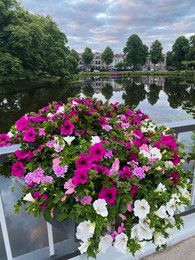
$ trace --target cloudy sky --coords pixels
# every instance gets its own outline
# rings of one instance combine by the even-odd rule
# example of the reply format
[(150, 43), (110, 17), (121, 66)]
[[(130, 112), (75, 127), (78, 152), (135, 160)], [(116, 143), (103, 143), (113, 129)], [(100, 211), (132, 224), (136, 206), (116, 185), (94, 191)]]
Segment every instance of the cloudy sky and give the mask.
[(154, 40), (158, 39), (162, 44), (164, 53), (170, 50), (172, 45), (179, 36), (183, 35), (188, 38), (195, 33), (195, 0), (56, 0), (21, 0), (22, 5), (32, 13), (37, 13), (51, 16), (54, 21), (58, 24), (60, 30), (64, 32), (68, 40), (68, 46), (81, 53), (86, 47), (90, 47), (94, 51), (102, 51), (109, 45), (115, 53), (122, 53), (127, 41), (128, 37), (133, 34), (137, 34), (149, 48)]

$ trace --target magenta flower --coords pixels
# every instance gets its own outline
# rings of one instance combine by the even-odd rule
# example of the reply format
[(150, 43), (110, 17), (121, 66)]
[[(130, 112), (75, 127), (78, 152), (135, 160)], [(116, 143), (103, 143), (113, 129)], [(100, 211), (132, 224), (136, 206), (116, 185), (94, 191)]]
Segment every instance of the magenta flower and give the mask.
[(9, 142), (10, 139), (8, 135), (9, 134), (4, 133), (2, 134), (0, 134), (0, 147), (6, 146), (11, 144)]
[(103, 146), (101, 145), (103, 144), (97, 143), (93, 145), (94, 146), (89, 147), (89, 153), (92, 160), (93, 161), (98, 161), (102, 159), (106, 152)]
[(118, 193), (118, 191), (116, 187), (108, 188), (103, 187), (100, 192), (98, 196), (98, 198), (103, 199), (105, 199), (106, 202), (110, 204), (110, 206), (114, 205), (116, 202), (116, 197)]
[(26, 143), (27, 142), (35, 142), (37, 134), (35, 131), (34, 127), (32, 127), (24, 131), (23, 136), (24, 134), (23, 139)]
[(135, 195), (138, 191), (138, 187), (135, 185), (131, 184), (131, 187), (130, 192), (133, 199)]
[(99, 175), (106, 173), (104, 174), (109, 175), (110, 170), (106, 167), (102, 165), (97, 164), (93, 164), (93, 167), (95, 171), (96, 171), (98, 175)]
[(177, 153), (174, 153), (173, 158), (173, 163), (175, 166), (180, 163), (181, 160)]
[(73, 124), (68, 120), (67, 119), (61, 127), (60, 130), (61, 134), (66, 135), (71, 135), (72, 134), (75, 127), (74, 124)]
[(18, 178), (22, 178), (25, 171), (25, 168), (22, 162), (15, 162), (11, 167), (11, 172), (13, 176), (17, 176)]
[(174, 186), (178, 184), (179, 180), (179, 175), (177, 171), (174, 172), (170, 174), (169, 173), (169, 177), (172, 181), (172, 185)]
[(172, 135), (162, 135), (160, 140), (161, 144), (168, 147), (172, 150), (176, 150), (177, 149), (177, 145), (175, 140), (174, 139)]
[(17, 122), (16, 120), (16, 129), (21, 132), (22, 131), (27, 128), (30, 122), (28, 118), (25, 116), (21, 117)]
[(85, 168), (78, 168), (80, 169), (76, 169), (74, 172), (74, 178), (73, 176), (72, 181), (73, 185), (78, 186), (80, 184), (85, 184), (87, 182), (88, 178), (87, 169)]
[(118, 172), (121, 174), (121, 178), (123, 179), (128, 178), (132, 178), (133, 176), (133, 174), (131, 170), (128, 166), (124, 166), (122, 170)]
[(40, 209), (45, 209), (46, 207), (46, 201), (48, 197), (48, 195), (47, 194), (43, 194), (41, 195), (39, 191), (35, 191), (33, 195), (34, 199), (36, 199), (38, 201), (42, 200), (43, 201), (40, 205)]
[(82, 154), (81, 152), (80, 157), (76, 162), (76, 166), (79, 168), (83, 168), (83, 167), (87, 169), (90, 169), (92, 166), (92, 162), (90, 156), (87, 155), (83, 153)]
[(17, 158), (17, 159), (22, 160), (26, 160), (27, 162), (31, 160), (33, 158), (34, 154), (34, 152), (25, 150), (18, 150), (14, 152), (14, 153)]

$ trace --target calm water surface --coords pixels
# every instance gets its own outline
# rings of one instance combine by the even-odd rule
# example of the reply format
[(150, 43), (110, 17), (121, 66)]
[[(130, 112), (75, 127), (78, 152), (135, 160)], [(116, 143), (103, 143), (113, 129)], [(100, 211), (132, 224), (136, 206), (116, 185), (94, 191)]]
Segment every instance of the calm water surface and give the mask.
[[(0, 94), (0, 133), (9, 131), (11, 125), (27, 112), (35, 112), (52, 101), (61, 101), (66, 102), (68, 97), (72, 97), (79, 94), (83, 96), (97, 97), (102, 100), (107, 100), (110, 102), (119, 102), (127, 104), (131, 107), (138, 108), (148, 115), (157, 123), (182, 120), (195, 118), (195, 88), (194, 83), (190, 83), (184, 82), (178, 79), (158, 77), (126, 78), (98, 78), (85, 78), (83, 83), (75, 85), (68, 85), (65, 83), (44, 83), (43, 87), (39, 84), (40, 88), (36, 88), (7, 94)], [(36, 83), (30, 82), (29, 85), (36, 87)], [(28, 86), (28, 82), (24, 84)]]

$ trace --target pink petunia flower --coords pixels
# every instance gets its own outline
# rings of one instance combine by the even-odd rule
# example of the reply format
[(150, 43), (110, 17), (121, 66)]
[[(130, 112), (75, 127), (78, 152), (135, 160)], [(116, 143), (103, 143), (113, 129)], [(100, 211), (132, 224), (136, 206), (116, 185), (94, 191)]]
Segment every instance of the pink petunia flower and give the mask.
[(65, 181), (64, 188), (65, 189), (66, 189), (68, 190), (64, 193), (67, 194), (71, 194), (75, 192), (75, 188), (76, 186), (72, 183), (72, 179), (69, 179), (66, 183)]
[(80, 169), (76, 169), (74, 172), (74, 178), (73, 176), (72, 181), (73, 185), (78, 186), (80, 184), (85, 184), (87, 182), (88, 178), (87, 170), (86, 168), (82, 168)]
[(11, 172), (13, 176), (17, 176), (18, 178), (22, 178), (25, 171), (25, 168), (22, 162), (15, 162), (11, 167)]
[(71, 135), (72, 134), (75, 127), (74, 124), (73, 124), (68, 120), (67, 119), (61, 127), (60, 130), (61, 134), (66, 135)]
[(92, 161), (98, 161), (102, 159), (106, 152), (102, 144), (98, 143), (97, 143), (92, 146), (90, 146), (88, 150), (89, 150), (90, 158), (91, 156)]
[(21, 132), (21, 131), (25, 130), (28, 126), (30, 122), (28, 118), (25, 116), (21, 117), (18, 121), (16, 121), (15, 125), (16, 123), (16, 129)]
[(4, 133), (2, 134), (0, 134), (0, 147), (11, 145), (11, 143), (9, 143), (10, 137), (9, 138), (8, 134)]
[(100, 192), (98, 196), (98, 198), (103, 199), (108, 203), (110, 204), (110, 206), (114, 205), (116, 202), (116, 197), (118, 193), (118, 191), (116, 187), (108, 188), (103, 187)]
[(81, 201), (81, 205), (82, 204), (84, 205), (91, 204), (92, 198), (91, 196), (85, 196), (81, 199), (80, 203)]
[(80, 157), (76, 162), (76, 166), (79, 168), (83, 168), (83, 167), (87, 169), (89, 169), (93, 166), (92, 165), (91, 157), (83, 153), (82, 154), (81, 152)]
[(24, 134), (23, 140), (26, 142), (35, 142), (37, 134), (35, 131), (34, 127), (32, 127), (24, 131), (23, 136)]

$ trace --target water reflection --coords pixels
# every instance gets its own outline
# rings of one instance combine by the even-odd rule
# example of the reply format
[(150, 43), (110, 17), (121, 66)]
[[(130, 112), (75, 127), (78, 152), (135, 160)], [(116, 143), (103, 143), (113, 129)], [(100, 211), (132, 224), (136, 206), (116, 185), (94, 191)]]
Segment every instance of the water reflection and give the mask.
[[(81, 83), (69, 85), (67, 83), (57, 82), (50, 82), (47, 84), (39, 85), (39, 88), (25, 90), (24, 86), (22, 91), (10, 93), (11, 94), (0, 94), (0, 132), (4, 132), (9, 131), (10, 126), (23, 115), (28, 112), (35, 111), (46, 105), (53, 100), (66, 102), (68, 97), (72, 97), (81, 93), (86, 96), (93, 97), (97, 97), (110, 102), (121, 102), (133, 107), (142, 109), (146, 113), (158, 123), (158, 117), (154, 115), (159, 114), (160, 122), (187, 119), (195, 117), (195, 87), (193, 82), (183, 82), (178, 78), (156, 77), (144, 77), (122, 78), (103, 78), (97, 77), (95, 78), (84, 78), (83, 82)], [(178, 114), (180, 115), (178, 119)]]

